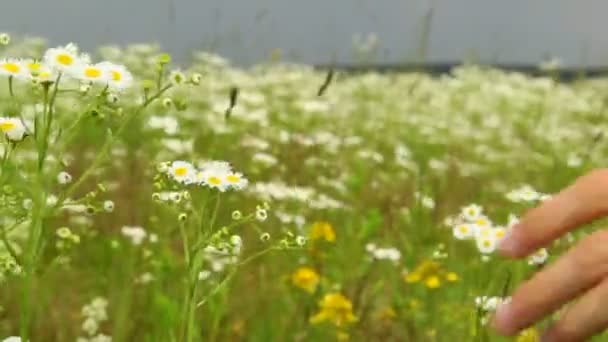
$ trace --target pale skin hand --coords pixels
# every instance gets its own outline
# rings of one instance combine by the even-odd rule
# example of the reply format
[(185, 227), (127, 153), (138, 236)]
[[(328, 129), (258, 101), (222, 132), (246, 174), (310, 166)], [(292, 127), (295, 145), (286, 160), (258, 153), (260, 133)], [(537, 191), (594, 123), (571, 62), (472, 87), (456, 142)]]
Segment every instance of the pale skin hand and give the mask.
[[(513, 335), (563, 307), (567, 303), (577, 299), (565, 309), (545, 333), (542, 341), (582, 341), (608, 328), (608, 229), (596, 232), (583, 239), (555, 262), (538, 273), (514, 291), (511, 302), (498, 308), (493, 324), (496, 330), (502, 335)], [(608, 215), (608, 169), (593, 172), (579, 179), (572, 185), (538, 207), (528, 212), (501, 243), (499, 249), (503, 255), (515, 258), (520, 258), (530, 254), (579, 226)]]

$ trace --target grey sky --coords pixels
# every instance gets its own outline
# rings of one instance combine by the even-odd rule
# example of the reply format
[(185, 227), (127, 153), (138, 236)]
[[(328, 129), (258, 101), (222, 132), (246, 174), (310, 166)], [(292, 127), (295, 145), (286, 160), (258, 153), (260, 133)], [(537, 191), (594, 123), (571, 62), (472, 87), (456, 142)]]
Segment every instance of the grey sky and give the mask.
[[(412, 60), (418, 50), (425, 14), (433, 3), (429, 0), (114, 0), (19, 0), (5, 3), (0, 14), (0, 30), (46, 37), (55, 45), (74, 41), (89, 51), (100, 43), (160, 42), (167, 51), (183, 57), (191, 49), (204, 48), (217, 52), (243, 65), (265, 59), (272, 48), (281, 48), (289, 59), (310, 63), (353, 62), (352, 37), (355, 33), (377, 33), (382, 49), (379, 60), (385, 62), (398, 62)], [(433, 61), (460, 61), (472, 55), (483, 62), (536, 63), (549, 53), (572, 65), (608, 65), (608, 21), (604, 18), (608, 10), (608, 2), (601, 0), (436, 0), (428, 58)]]

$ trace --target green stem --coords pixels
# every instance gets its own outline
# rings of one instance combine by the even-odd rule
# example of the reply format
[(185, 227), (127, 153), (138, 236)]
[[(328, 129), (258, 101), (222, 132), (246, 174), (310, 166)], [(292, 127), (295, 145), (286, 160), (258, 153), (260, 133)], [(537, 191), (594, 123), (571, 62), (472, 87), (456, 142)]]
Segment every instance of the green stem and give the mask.
[(15, 97), (13, 87), (13, 82), (14, 78), (13, 76), (9, 76), (8, 78), (8, 82), (9, 92), (10, 96), (13, 98)]
[(4, 244), (7, 250), (13, 259), (20, 265), (22, 265), (22, 261), (21, 261), (19, 256), (8, 240), (8, 236), (7, 234), (8, 228), (3, 228), (2, 230), (1, 237), (2, 241)]
[(151, 103), (156, 99), (157, 99), (165, 92), (173, 86), (171, 85), (167, 85), (156, 94), (150, 98), (137, 110), (133, 112), (130, 116), (125, 119), (115, 134), (113, 134), (106, 140), (96, 158), (84, 172), (80, 178), (69, 187), (63, 195), (59, 199), (55, 208), (60, 208), (66, 199), (70, 197), (82, 184), (91, 177), (94, 172), (104, 160), (110, 148), (126, 129), (128, 127), (128, 123)]

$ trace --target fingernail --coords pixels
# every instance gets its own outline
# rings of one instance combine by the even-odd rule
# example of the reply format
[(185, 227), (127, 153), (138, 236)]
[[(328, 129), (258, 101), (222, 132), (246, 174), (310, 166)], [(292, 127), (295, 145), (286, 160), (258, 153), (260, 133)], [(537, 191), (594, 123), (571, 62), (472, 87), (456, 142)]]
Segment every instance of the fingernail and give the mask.
[(494, 318), (492, 324), (495, 329), (502, 333), (510, 333), (511, 331), (512, 318), (511, 311), (511, 306), (509, 302), (503, 303), (498, 306), (495, 312)]
[(509, 230), (508, 231), (504, 238), (500, 241), (498, 248), (501, 253), (509, 255), (513, 255), (517, 253), (517, 252), (520, 247), (513, 230), (518, 228), (514, 227)]

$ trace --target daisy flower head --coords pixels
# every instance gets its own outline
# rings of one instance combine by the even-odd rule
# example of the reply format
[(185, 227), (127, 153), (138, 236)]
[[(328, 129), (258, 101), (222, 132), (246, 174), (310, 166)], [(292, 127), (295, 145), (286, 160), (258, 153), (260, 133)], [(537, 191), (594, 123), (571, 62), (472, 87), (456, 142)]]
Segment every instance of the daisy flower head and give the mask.
[(476, 240), (476, 243), (479, 250), (482, 254), (490, 254), (494, 252), (496, 250), (497, 246), (497, 240), (495, 236), (494, 235), (490, 235), (488, 236), (478, 236)]
[(77, 46), (71, 42), (70, 44), (63, 46), (48, 49), (45, 53), (43, 59), (44, 63), (48, 65), (51, 68), (60, 72), (68, 73), (70, 74), (77, 70), (83, 62), (82, 61), (79, 55)]
[(465, 240), (473, 238), (475, 235), (476, 230), (474, 226), (472, 224), (464, 223), (462, 224), (458, 224), (453, 227), (453, 231), (454, 237), (460, 240)]
[(528, 264), (531, 265), (537, 265), (539, 266), (544, 264), (547, 260), (549, 256), (548, 252), (546, 248), (541, 248), (533, 254), (529, 256), (528, 260)]
[(472, 204), (468, 206), (463, 208), (461, 214), (464, 219), (469, 222), (473, 222), (482, 217), (483, 212), (481, 206), (474, 204)]
[(24, 80), (28, 77), (28, 70), (25, 64), (21, 60), (10, 58), (0, 60), (0, 75), (11, 76), (15, 78), (15, 79)]
[(29, 75), (32, 81), (39, 83), (46, 82), (51, 82), (56, 79), (56, 72), (51, 68), (47, 65), (41, 62), (33, 60), (26, 60), (25, 64), (29, 72)]
[(111, 90), (118, 91), (123, 91), (130, 88), (133, 84), (133, 75), (129, 71), (124, 65), (115, 64), (110, 62), (104, 62), (96, 64), (103, 69), (107, 79), (108, 85)]
[(170, 177), (177, 182), (184, 184), (189, 184), (193, 183), (195, 179), (196, 171), (193, 165), (187, 162), (183, 161), (173, 161), (167, 171)]
[(483, 229), (490, 228), (492, 227), (492, 223), (488, 217), (482, 215), (472, 222), (479, 228), (477, 229)]
[(498, 243), (506, 236), (507, 231), (505, 228), (501, 227), (496, 227), (492, 229), (492, 232)]
[(7, 139), (13, 142), (17, 142), (21, 141), (25, 138), (26, 134), (26, 130), (25, 126), (21, 120), (17, 118), (0, 118), (0, 129), (5, 135)]
[(72, 76), (81, 81), (86, 82), (100, 84), (109, 84), (109, 75), (101, 64), (82, 64), (75, 68)]
[(201, 185), (206, 186), (212, 189), (217, 189), (222, 192), (225, 192), (230, 186), (227, 180), (227, 173), (220, 169), (207, 169), (200, 171), (197, 175), (197, 179)]
[(225, 178), (225, 182), (228, 184), (229, 188), (236, 190), (242, 190), (246, 188), (248, 184), (248, 179), (245, 178), (242, 173), (236, 172), (230, 172), (226, 174)]

